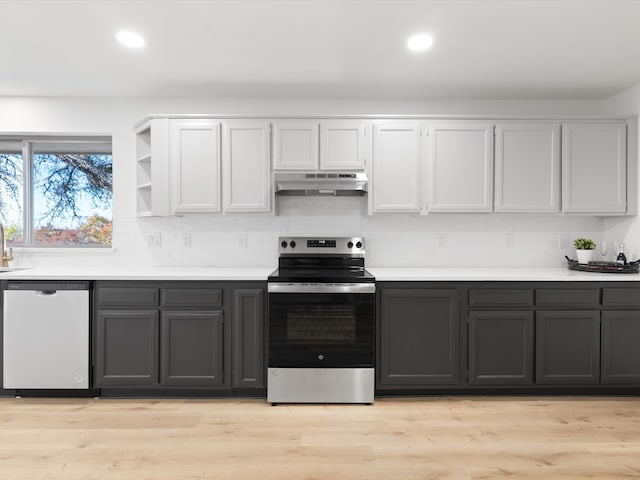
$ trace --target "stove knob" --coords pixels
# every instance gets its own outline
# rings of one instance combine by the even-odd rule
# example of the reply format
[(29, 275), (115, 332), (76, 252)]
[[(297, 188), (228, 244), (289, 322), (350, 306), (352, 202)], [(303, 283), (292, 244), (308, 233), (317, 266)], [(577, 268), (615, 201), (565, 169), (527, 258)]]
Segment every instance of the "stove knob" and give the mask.
[(287, 242), (283, 240), (281, 243), (282, 248), (286, 248), (288, 244), (287, 243)]
[(318, 354), (318, 359), (320, 360), (324, 360), (324, 356), (325, 355), (321, 354), (319, 356)]
[(362, 242), (358, 241), (356, 244), (356, 246), (358, 249), (362, 248)]
[(296, 246), (296, 242), (292, 240), (289, 245), (290, 245), (291, 248), (295, 248)]
[(353, 248), (354, 245), (352, 241), (348, 241), (347, 246), (349, 249)]

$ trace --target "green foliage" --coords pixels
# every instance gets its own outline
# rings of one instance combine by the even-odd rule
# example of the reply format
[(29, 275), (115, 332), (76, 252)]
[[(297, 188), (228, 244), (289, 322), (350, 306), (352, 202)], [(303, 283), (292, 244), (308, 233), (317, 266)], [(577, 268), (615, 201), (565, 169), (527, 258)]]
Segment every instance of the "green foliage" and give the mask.
[(19, 243), (22, 242), (22, 232), (21, 228), (14, 223), (5, 226), (5, 236), (7, 242), (15, 242)]
[(37, 244), (56, 245), (110, 245), (112, 240), (112, 221), (95, 213), (77, 228), (59, 228), (49, 224), (42, 226), (34, 231), (34, 236)]
[(587, 238), (578, 238), (574, 240), (574, 246), (576, 250), (593, 250), (597, 247), (596, 246), (595, 242), (591, 239)]

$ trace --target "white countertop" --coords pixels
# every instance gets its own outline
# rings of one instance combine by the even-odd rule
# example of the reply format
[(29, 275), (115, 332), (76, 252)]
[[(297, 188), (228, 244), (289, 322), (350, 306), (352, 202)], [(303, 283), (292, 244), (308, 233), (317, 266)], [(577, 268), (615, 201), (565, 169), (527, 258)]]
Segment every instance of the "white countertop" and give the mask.
[(274, 271), (275, 267), (257, 267), (253, 268), (241, 267), (236, 268), (230, 267), (219, 268), (215, 267), (149, 267), (139, 266), (133, 267), (89, 266), (85, 267), (50, 266), (46, 267), (17, 267), (12, 271), (0, 273), (0, 279), (15, 280), (197, 280), (260, 281), (266, 280), (267, 276)]
[[(88, 266), (84, 267), (48, 266), (46, 267), (15, 267), (10, 271), (0, 273), (0, 279), (13, 280), (156, 280), (263, 281), (274, 271), (276, 267), (148, 267)], [(567, 268), (513, 267), (427, 267), (407, 268), (370, 267), (366, 268), (380, 281), (640, 281), (640, 274), (593, 273), (572, 271)]]
[(367, 268), (375, 277), (377, 281), (640, 281), (640, 274), (597, 273), (573, 271), (563, 267), (552, 268), (544, 267), (449, 267), (434, 268)]

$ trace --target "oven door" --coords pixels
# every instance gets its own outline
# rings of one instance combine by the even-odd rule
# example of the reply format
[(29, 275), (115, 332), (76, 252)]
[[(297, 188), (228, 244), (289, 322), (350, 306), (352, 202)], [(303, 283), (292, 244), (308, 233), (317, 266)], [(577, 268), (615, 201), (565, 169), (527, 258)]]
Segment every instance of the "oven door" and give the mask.
[(334, 368), (373, 367), (374, 363), (375, 319), (375, 283), (337, 284), (298, 284), (270, 283), (268, 289), (269, 321), (268, 325), (269, 345), (269, 367)]

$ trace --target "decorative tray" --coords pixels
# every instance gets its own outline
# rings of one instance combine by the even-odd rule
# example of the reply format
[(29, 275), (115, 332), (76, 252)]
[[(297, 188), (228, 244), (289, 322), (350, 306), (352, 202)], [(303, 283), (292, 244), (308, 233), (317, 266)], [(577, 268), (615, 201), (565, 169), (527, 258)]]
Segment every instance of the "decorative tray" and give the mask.
[(625, 265), (620, 265), (615, 262), (595, 261), (591, 261), (587, 264), (582, 264), (575, 260), (565, 257), (568, 263), (568, 268), (571, 270), (591, 272), (602, 273), (639, 273), (640, 260), (633, 261)]

